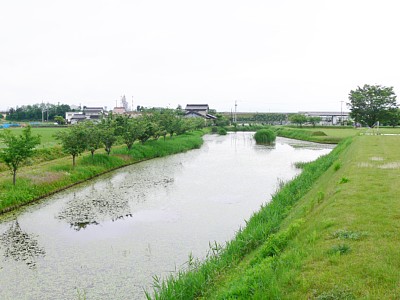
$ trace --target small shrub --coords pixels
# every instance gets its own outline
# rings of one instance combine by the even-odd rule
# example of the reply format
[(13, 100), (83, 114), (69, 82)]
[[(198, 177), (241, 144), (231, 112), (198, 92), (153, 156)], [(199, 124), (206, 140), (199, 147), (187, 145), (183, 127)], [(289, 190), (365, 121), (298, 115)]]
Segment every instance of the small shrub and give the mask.
[(341, 288), (337, 286), (335, 286), (332, 290), (324, 292), (318, 295), (314, 295), (317, 300), (342, 300), (346, 300), (357, 299), (354, 295), (349, 289), (345, 288)]
[(341, 229), (336, 231), (332, 234), (333, 239), (334, 238), (343, 239), (358, 240), (367, 235), (366, 234), (365, 232), (359, 232), (351, 231), (343, 229)]
[(334, 165), (334, 171), (338, 171), (341, 167), (341, 163), (340, 162), (336, 162)]
[(312, 134), (314, 136), (327, 136), (327, 134), (325, 132), (321, 131), (313, 131)]
[(269, 144), (273, 143), (276, 139), (276, 135), (275, 132), (270, 129), (260, 129), (255, 133), (254, 137), (257, 143), (264, 144)]
[(317, 194), (317, 202), (320, 203), (322, 202), (325, 196), (325, 194), (321, 191), (320, 190)]
[(227, 130), (225, 129), (226, 128), (220, 127), (218, 129), (218, 134), (221, 135), (226, 135), (227, 134)]
[(213, 133), (217, 133), (218, 131), (218, 127), (214, 126), (212, 127), (211, 128), (211, 132)]
[(302, 169), (309, 163), (305, 162), (296, 162), (295, 164), (294, 162), (294, 166), (298, 169)]
[(347, 177), (342, 177), (340, 181), (339, 180), (339, 184), (347, 183), (349, 180)]
[(339, 244), (341, 245), (336, 245), (332, 247), (332, 248), (328, 250), (328, 254), (332, 255), (337, 254), (341, 255), (349, 253), (351, 250), (350, 246), (349, 246), (345, 244)]

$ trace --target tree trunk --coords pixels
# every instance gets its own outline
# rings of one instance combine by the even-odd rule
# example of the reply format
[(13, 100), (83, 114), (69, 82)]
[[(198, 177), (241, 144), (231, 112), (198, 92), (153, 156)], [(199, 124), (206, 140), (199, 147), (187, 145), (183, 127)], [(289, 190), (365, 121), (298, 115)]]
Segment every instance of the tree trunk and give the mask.
[(75, 167), (75, 155), (73, 155), (73, 167)]
[(17, 170), (15, 168), (13, 171), (13, 183), (14, 187), (16, 183), (16, 174)]

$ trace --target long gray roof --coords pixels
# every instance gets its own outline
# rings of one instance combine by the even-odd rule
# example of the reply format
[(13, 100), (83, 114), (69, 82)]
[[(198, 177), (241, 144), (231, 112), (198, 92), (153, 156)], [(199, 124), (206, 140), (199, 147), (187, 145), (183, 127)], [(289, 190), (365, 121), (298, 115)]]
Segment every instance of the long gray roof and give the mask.
[(347, 112), (326, 112), (328, 111), (323, 112), (313, 111), (308, 112), (302, 111), (304, 112), (298, 112), (301, 114), (305, 114), (313, 116), (339, 116), (344, 115), (342, 116), (347, 116), (351, 113)]
[(209, 108), (208, 104), (187, 104), (185, 109), (188, 110), (207, 110)]

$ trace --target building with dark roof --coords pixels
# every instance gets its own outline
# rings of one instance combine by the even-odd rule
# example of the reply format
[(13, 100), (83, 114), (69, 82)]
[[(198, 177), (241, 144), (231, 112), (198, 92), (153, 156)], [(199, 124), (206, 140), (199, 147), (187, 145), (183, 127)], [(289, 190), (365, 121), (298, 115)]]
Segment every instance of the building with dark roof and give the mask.
[(208, 113), (209, 111), (209, 105), (207, 104), (187, 104), (185, 110), (185, 117), (201, 117), (207, 119), (217, 119), (216, 117)]
[(65, 118), (68, 124), (74, 124), (87, 120), (98, 120), (102, 118), (104, 114), (104, 109), (101, 107), (84, 107), (83, 111), (81, 112), (66, 112), (66, 116)]

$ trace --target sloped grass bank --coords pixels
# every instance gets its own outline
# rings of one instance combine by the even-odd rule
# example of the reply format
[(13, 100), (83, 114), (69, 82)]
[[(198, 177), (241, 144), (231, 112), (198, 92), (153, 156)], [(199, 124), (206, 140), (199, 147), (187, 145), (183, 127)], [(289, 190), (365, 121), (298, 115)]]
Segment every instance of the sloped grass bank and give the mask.
[[(400, 187), (398, 183), (400, 178), (400, 158), (398, 151), (400, 144), (400, 136), (362, 136), (356, 138), (346, 154), (341, 159), (340, 166), (332, 169), (319, 179), (315, 186), (292, 212), (291, 217), (285, 221), (286, 226), (301, 216), (305, 221), (298, 235), (289, 244), (285, 252), (277, 261), (278, 268), (272, 280), (277, 288), (277, 294), (280, 298), (293, 299), (400, 299), (400, 250), (399, 245), (400, 213)], [(320, 201), (317, 194), (324, 194)]]
[(151, 140), (143, 144), (136, 143), (130, 151), (124, 146), (115, 147), (109, 156), (99, 149), (93, 158), (88, 153), (78, 158), (76, 167), (73, 169), (70, 157), (66, 157), (23, 168), (18, 172), (16, 186), (12, 186), (12, 179), (8, 171), (0, 173), (0, 213), (6, 212), (56, 192), (110, 171), (131, 164), (145, 160), (177, 153), (183, 152), (191, 149), (200, 148), (203, 142), (202, 137), (204, 131), (197, 131), (170, 138), (155, 140)]
[[(272, 198), (271, 202), (261, 207), (260, 211), (254, 214), (247, 223), (245, 228), (237, 233), (234, 239), (223, 247), (216, 245), (211, 247), (209, 256), (202, 262), (189, 260), (187, 270), (180, 271), (175, 275), (164, 281), (156, 279), (153, 293), (147, 293), (147, 298), (162, 299), (182, 299), (209, 298), (216, 294), (217, 287), (229, 277), (232, 271), (238, 268), (243, 261), (249, 260), (256, 265), (265, 259), (273, 261), (274, 257), (284, 249), (289, 241), (298, 231), (302, 220), (295, 221), (283, 232), (279, 231), (284, 220), (288, 215), (292, 208), (312, 187), (316, 180), (328, 170), (338, 160), (340, 155), (351, 144), (351, 139), (345, 139), (329, 154), (320, 158), (314, 162), (305, 165), (302, 173), (281, 188)], [(227, 292), (222, 294), (221, 299), (238, 298), (246, 299), (255, 295), (256, 287), (245, 282), (228, 288)], [(254, 255), (255, 249), (261, 249), (261, 256)], [(254, 277), (251, 272), (244, 277), (250, 279)]]
[(283, 128), (277, 128), (277, 135), (283, 137), (295, 139), (308, 141), (320, 143), (332, 144), (336, 144), (340, 142), (344, 137), (333, 136), (326, 133), (327, 131), (329, 134), (329, 129), (325, 130), (320, 129), (308, 130), (303, 129)]

